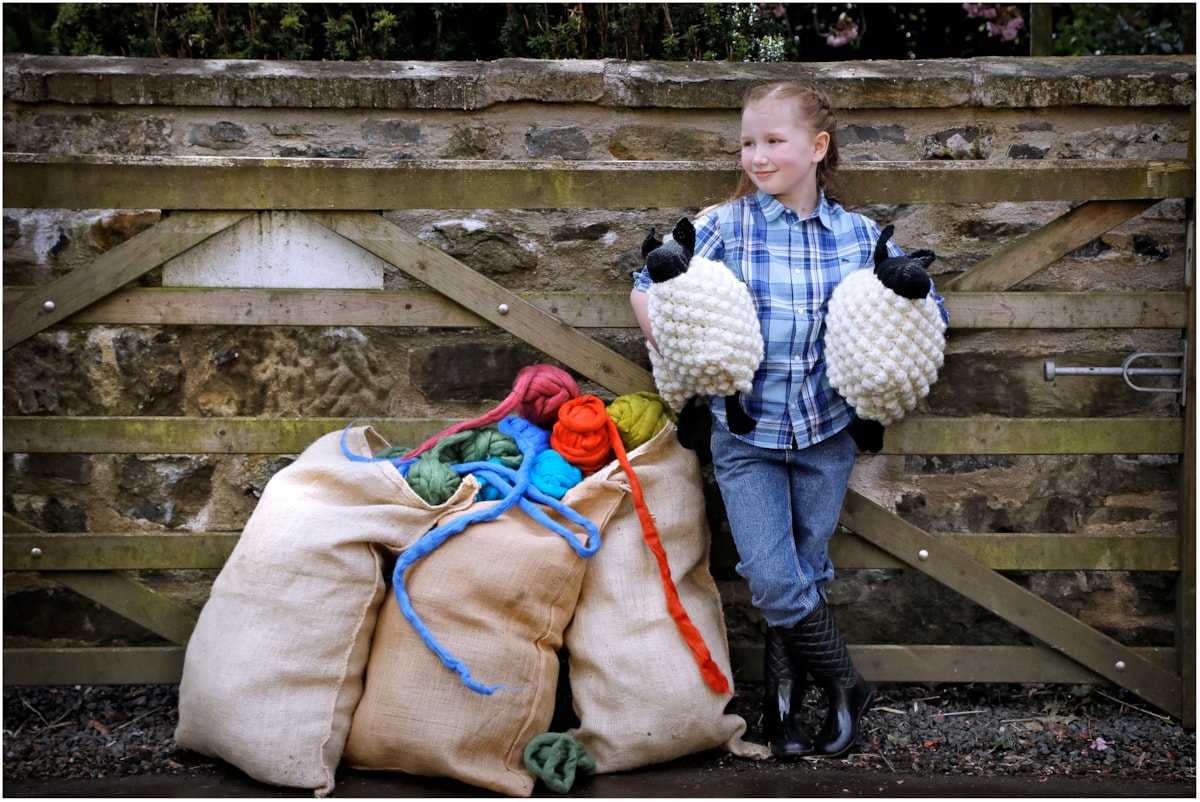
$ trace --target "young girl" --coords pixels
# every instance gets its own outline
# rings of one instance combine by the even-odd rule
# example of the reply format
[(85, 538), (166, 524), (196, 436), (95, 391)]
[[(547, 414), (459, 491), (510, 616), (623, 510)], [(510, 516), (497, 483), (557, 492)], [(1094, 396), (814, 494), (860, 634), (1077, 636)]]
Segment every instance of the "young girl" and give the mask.
[[(825, 587), (835, 574), (828, 552), (855, 459), (857, 431), (869, 424), (854, 417), (852, 407), (833, 391), (826, 376), (823, 355), (824, 317), (832, 290), (853, 270), (871, 266), (881, 227), (864, 216), (846, 211), (834, 198), (834, 180), (838, 163), (835, 114), (825, 93), (811, 83), (795, 81), (763, 85), (749, 92), (741, 116), (741, 176), (732, 198), (697, 217), (695, 254), (722, 262), (749, 287), (761, 324), (766, 350), (751, 390), (739, 399), (756, 426), (744, 436), (730, 433), (726, 404), (739, 403), (738, 397), (708, 399), (713, 421), (711, 441), (714, 468), (740, 559), (736, 571), (748, 581), (754, 603), (768, 623), (764, 669), (764, 735), (776, 757), (844, 756), (856, 745), (861, 718), (873, 703), (874, 690), (856, 670), (826, 603)], [(830, 709), (815, 739), (804, 737), (793, 721), (796, 705), (803, 699), (807, 674), (826, 694)], [(631, 302), (643, 332), (654, 347), (647, 311), (648, 276), (644, 269), (635, 279)], [(900, 255), (899, 248), (889, 242), (889, 255)]]

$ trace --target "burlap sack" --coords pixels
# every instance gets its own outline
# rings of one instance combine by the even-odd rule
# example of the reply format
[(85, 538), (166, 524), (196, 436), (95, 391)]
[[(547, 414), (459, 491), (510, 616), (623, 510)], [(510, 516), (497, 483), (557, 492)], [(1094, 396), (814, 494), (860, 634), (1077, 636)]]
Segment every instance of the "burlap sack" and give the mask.
[[(510, 796), (530, 796), (535, 782), (524, 766), (523, 751), (531, 739), (547, 730), (553, 715), (563, 631), (573, 613), (587, 562), (560, 536), (546, 529), (516, 507), (492, 521), (473, 524), (444, 542), (405, 572), (404, 580), (415, 611), (434, 636), (481, 684), (507, 686), (485, 696), (472, 690), (429, 649), (403, 614), (391, 592), (384, 602), (369, 660), (363, 698), (353, 718), (343, 764), (359, 769), (400, 771), (415, 775), (452, 778)], [(610, 495), (571, 505), (602, 531), (617, 499)]]
[[(622, 468), (615, 460), (571, 491), (595, 496), (616, 495), (621, 503), (602, 531), (602, 547), (589, 561), (575, 615), (564, 636), (569, 655), (570, 688), (580, 726), (569, 731), (585, 745), (601, 774), (629, 770), (714, 748), (723, 748), (739, 755), (762, 757), (762, 747), (741, 741), (747, 725), (741, 717), (723, 712), (732, 695), (715, 692), (704, 679), (694, 656), (669, 613), (658, 566), (645, 541)], [(674, 425), (668, 424), (652, 439), (628, 454), (664, 547), (681, 602), (732, 687), (728, 645), (721, 600), (709, 568), (710, 539), (697, 455), (678, 444)]]
[(182, 747), (226, 760), (261, 782), (329, 793), (362, 688), (362, 679), (384, 589), (385, 547), (400, 550), (427, 532), (446, 512), (464, 509), (472, 502), (479, 485), (470, 477), (447, 503), (433, 508), (415, 495), (391, 463), (353, 461), (343, 453), (342, 439), (351, 454), (366, 458), (389, 445), (368, 426), (324, 435), (269, 482), (234, 551), (217, 578), (188, 645), (181, 684), (176, 742)]

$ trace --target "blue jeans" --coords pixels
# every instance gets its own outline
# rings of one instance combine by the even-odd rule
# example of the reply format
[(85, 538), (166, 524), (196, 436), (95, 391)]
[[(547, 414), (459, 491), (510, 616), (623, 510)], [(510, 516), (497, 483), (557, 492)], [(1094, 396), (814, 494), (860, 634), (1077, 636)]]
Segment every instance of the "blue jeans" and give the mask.
[(834, 567), (828, 556), (828, 543), (834, 534), (855, 459), (856, 445), (847, 430), (805, 449), (765, 449), (740, 441), (714, 419), (711, 442), (715, 473), (740, 559), (736, 571), (749, 582), (753, 602), (771, 627), (790, 627), (809, 615), (824, 595), (824, 586), (834, 578)]

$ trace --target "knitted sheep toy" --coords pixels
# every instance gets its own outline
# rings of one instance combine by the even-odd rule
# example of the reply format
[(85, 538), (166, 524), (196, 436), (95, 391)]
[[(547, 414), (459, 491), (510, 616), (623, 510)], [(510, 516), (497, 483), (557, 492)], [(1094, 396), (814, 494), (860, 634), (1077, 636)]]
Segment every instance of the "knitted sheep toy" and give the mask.
[(731, 430), (743, 434), (754, 428), (754, 422), (744, 413), (737, 395), (751, 389), (753, 378), (765, 351), (759, 320), (748, 288), (722, 263), (695, 255), (695, 230), (688, 218), (681, 218), (672, 231), (673, 240), (665, 244), (656, 239), (653, 227), (641, 246), (652, 285), (648, 291), (647, 311), (652, 334), (659, 348), (648, 346), (653, 373), (660, 396), (673, 408), (680, 411), (695, 396), (734, 396), (726, 405)]
[(900, 257), (887, 257), (887, 241), (895, 229), (890, 224), (882, 231), (874, 252), (875, 270), (856, 270), (841, 282), (830, 297), (826, 319), (825, 354), (827, 373), (832, 387), (852, 405), (859, 417), (886, 425), (900, 419), (928, 394), (944, 359), (946, 322), (932, 293), (927, 269), (937, 256), (925, 248)]

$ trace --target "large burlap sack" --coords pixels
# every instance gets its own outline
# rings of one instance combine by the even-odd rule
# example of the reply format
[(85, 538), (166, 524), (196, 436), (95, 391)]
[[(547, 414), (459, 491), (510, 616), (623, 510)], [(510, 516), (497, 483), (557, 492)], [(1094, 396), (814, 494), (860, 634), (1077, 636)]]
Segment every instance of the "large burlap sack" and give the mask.
[[(392, 594), (384, 602), (368, 664), (364, 694), (353, 719), (343, 764), (359, 769), (400, 771), (421, 776), (448, 777), (511, 796), (530, 796), (535, 780), (524, 768), (523, 752), (531, 739), (547, 730), (553, 716), (562, 634), (573, 613), (587, 562), (560, 535), (553, 533), (514, 506), (495, 520), (473, 523), (441, 544), (404, 573), (404, 582), (414, 609), (434, 637), (484, 686), (505, 685), (486, 696), (467, 687), (459, 675), (442, 663), (404, 616)], [(618, 499), (610, 496), (570, 505), (602, 530)], [(479, 502), (476, 511), (494, 502)]]
[[(581, 726), (571, 730), (595, 761), (598, 774), (630, 770), (718, 747), (740, 755), (763, 757), (762, 747), (741, 741), (747, 725), (741, 717), (723, 712), (733, 694), (716, 692), (703, 677), (696, 658), (668, 610), (658, 564), (647, 546), (622, 468), (615, 460), (581, 483), (563, 499), (570, 503), (575, 492), (594, 497), (617, 496), (621, 503), (602, 531), (602, 547), (589, 561), (573, 621), (565, 632), (571, 693)], [(719, 592), (709, 570), (710, 531), (707, 522), (697, 455), (679, 445), (674, 425), (667, 424), (657, 435), (628, 455), (665, 550), (679, 598), (717, 665), (732, 684), (727, 635)]]
[(471, 505), (479, 484), (469, 477), (448, 502), (435, 508), (417, 497), (390, 462), (353, 461), (343, 450), (364, 459), (389, 445), (369, 426), (324, 435), (269, 482), (234, 551), (217, 578), (188, 645), (181, 684), (176, 742), (182, 747), (226, 760), (259, 781), (329, 794), (362, 687), (362, 680), (385, 586), (386, 549), (401, 550), (431, 529), (442, 515)]

